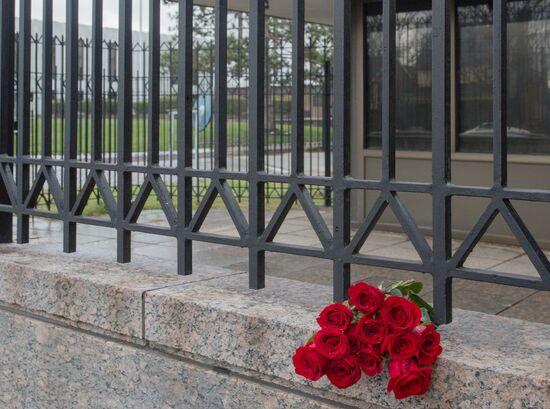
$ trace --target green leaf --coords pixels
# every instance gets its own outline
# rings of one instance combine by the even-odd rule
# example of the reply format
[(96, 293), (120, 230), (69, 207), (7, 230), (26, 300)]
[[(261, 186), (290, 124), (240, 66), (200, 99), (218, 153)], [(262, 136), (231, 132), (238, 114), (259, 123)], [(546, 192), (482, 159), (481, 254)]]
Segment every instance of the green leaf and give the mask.
[(420, 309), (422, 313), (422, 316), (421, 321), (423, 324), (427, 324), (432, 322), (430, 314), (427, 309), (422, 307)]
[(314, 339), (316, 334), (313, 334), (308, 340), (306, 344), (309, 344), (314, 342)]
[(387, 289), (388, 292), (390, 292), (394, 289), (399, 288), (401, 288), (408, 283), (404, 282), (405, 281), (398, 281), (390, 285)]
[(394, 288), (388, 293), (391, 295), (393, 295), (403, 297), (403, 295), (402, 291), (398, 288)]
[(414, 293), (417, 294), (421, 292), (423, 288), (423, 283), (413, 280), (409, 280), (405, 281), (399, 281), (392, 284), (385, 292), (391, 293), (394, 289), (399, 289), (404, 296), (406, 296), (410, 293)]
[(401, 285), (397, 288), (400, 288), (403, 294), (415, 293), (417, 294), (421, 292), (423, 288), (423, 284), (420, 282), (412, 280), (408, 280), (408, 281), (401, 283)]
[(414, 294), (410, 294), (409, 297), (411, 301), (415, 303), (418, 307), (422, 309), (423, 308), (431, 315), (433, 312), (433, 307), (420, 297), (418, 295)]
[(423, 285), (421, 282), (415, 281), (408, 286), (409, 291), (413, 293), (418, 294), (422, 291), (423, 287)]

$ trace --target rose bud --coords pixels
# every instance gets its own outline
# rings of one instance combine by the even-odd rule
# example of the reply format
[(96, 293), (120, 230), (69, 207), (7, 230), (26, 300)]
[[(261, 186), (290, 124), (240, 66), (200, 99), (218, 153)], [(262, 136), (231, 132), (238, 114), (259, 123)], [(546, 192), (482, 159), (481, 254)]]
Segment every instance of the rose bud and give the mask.
[(347, 335), (349, 344), (350, 346), (350, 352), (353, 354), (357, 354), (362, 348), (363, 350), (363, 343), (359, 337), (357, 333), (358, 324), (351, 324), (345, 333)]
[(405, 360), (417, 355), (419, 351), (420, 343), (420, 339), (419, 335), (413, 332), (395, 332), (386, 337), (382, 346), (382, 353), (388, 353), (393, 360)]
[(369, 345), (380, 344), (383, 342), (387, 332), (387, 328), (384, 322), (380, 320), (376, 319), (372, 319), (365, 315), (358, 321), (357, 335), (364, 343)]
[(412, 302), (402, 297), (396, 296), (390, 296), (385, 301), (380, 310), (380, 319), (386, 323), (389, 328), (394, 331), (406, 331), (411, 330), (420, 324), (422, 314), (418, 306)]
[(440, 334), (435, 330), (435, 326), (432, 324), (425, 326), (419, 326), (413, 331), (420, 336), (420, 344), (418, 354), (416, 355), (420, 364), (426, 366), (430, 366), (434, 364), (443, 351), (443, 349), (440, 344)]
[(315, 335), (314, 342), (319, 353), (328, 359), (337, 359), (342, 358), (351, 352), (348, 338), (342, 331), (335, 329), (322, 329)]
[(308, 379), (314, 381), (319, 380), (325, 373), (325, 369), (327, 365), (327, 360), (317, 352), (316, 347), (312, 344), (298, 348), (293, 357), (293, 362), (295, 369), (295, 373)]
[(351, 286), (348, 291), (350, 299), (350, 303), (356, 307), (358, 311), (364, 314), (371, 315), (377, 312), (384, 302), (385, 296), (383, 292), (379, 289), (363, 282), (360, 282), (355, 285)]
[(345, 389), (357, 383), (361, 377), (361, 371), (357, 357), (354, 355), (347, 355), (346, 357), (336, 360), (330, 361), (327, 367), (326, 374), (331, 383), (339, 389)]
[(363, 371), (368, 377), (372, 377), (378, 375), (383, 371), (382, 356), (380, 351), (377, 347), (370, 346), (361, 350), (358, 354), (358, 358), (360, 367)]
[(353, 319), (353, 314), (349, 308), (341, 304), (332, 304), (323, 309), (323, 310), (317, 319), (317, 321), (321, 328), (334, 328), (342, 330), (346, 330), (350, 324)]
[(417, 362), (413, 359), (408, 359), (410, 360), (398, 361), (392, 360), (389, 365), (390, 380), (388, 384), (387, 391), (388, 393), (392, 391), (394, 392), (396, 399), (400, 400), (412, 396), (424, 395), (428, 391), (432, 374), (432, 368), (421, 368)]

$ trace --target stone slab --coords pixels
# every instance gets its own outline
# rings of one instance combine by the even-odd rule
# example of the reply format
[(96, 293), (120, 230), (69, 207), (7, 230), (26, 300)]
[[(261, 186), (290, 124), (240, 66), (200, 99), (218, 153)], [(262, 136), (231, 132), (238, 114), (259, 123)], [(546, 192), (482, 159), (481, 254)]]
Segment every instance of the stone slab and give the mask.
[(321, 307), (329, 302), (331, 295), (327, 287), (270, 277), (267, 289), (260, 292), (245, 291), (247, 277), (243, 275), (224, 279), (167, 288), (147, 293), (145, 301), (145, 338), (158, 346), (166, 346), (190, 355), (218, 362), (221, 366), (254, 371), (291, 382), (298, 388), (307, 386), (317, 389), (320, 397), (334, 392), (340, 396), (384, 407), (445, 408), (547, 408), (550, 401), (550, 326), (483, 314), (456, 310), (454, 323), (441, 328), (445, 352), (436, 369), (431, 390), (426, 397), (407, 400), (406, 407), (385, 393), (386, 376), (380, 376), (373, 380), (363, 379), (359, 385), (344, 391), (335, 391), (325, 380), (312, 384), (293, 375), (291, 359), (294, 349), (306, 340), (315, 329), (315, 319)]
[(502, 312), (500, 315), (520, 319), (545, 323), (550, 323), (550, 292), (544, 292), (540, 291), (526, 298), (521, 302), (514, 305)]
[(64, 254), (60, 256), (41, 253), (39, 245), (20, 246), (11, 245), (0, 247), (0, 302), (13, 305), (63, 318), (78, 324), (84, 323), (111, 332), (126, 336), (142, 338), (143, 328), (143, 295), (148, 291), (169, 286), (236, 274), (224, 269), (210, 268), (187, 277), (158, 273), (162, 270), (162, 263), (158, 260), (153, 262), (157, 269), (156, 273), (146, 268), (138, 268), (139, 264), (125, 265), (96, 261), (92, 263), (88, 257)]
[(312, 409), (335, 409), (342, 406), (269, 385), (178, 359), (147, 348), (137, 348), (129, 344), (101, 338), (76, 330), (62, 327), (5, 312), (0, 310), (0, 327), (4, 329), (0, 334), (0, 406), (4, 409), (129, 409), (246, 409), (289, 409), (293, 408)]

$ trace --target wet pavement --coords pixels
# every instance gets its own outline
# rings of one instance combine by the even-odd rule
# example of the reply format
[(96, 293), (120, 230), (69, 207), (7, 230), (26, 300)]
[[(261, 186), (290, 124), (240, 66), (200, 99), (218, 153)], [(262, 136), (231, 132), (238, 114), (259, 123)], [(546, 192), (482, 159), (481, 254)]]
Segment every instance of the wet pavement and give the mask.
[[(455, 279), (453, 287), (453, 303), (454, 307), (550, 324), (550, 292)], [(282, 254), (267, 253), (266, 258), (267, 285), (269, 285), (269, 276), (274, 276), (332, 286), (332, 264), (326, 260)], [(521, 248), (481, 242), (467, 260), (465, 266), (529, 276), (539, 276)], [(176, 274), (176, 239), (139, 233), (132, 233), (132, 250), (136, 260), (148, 260), (153, 265), (156, 259), (166, 274)], [(194, 242), (194, 268), (199, 269), (213, 266), (246, 272), (248, 265), (248, 249)], [(374, 230), (362, 249), (363, 254), (417, 261), (419, 257), (406, 235)], [(78, 252), (108, 261), (116, 260), (116, 230), (83, 225), (78, 225)], [(375, 285), (380, 283), (412, 278), (424, 282), (423, 296), (429, 301), (433, 300), (431, 276), (419, 273), (367, 266), (352, 265), (352, 281), (363, 280)], [(320, 247), (320, 243), (302, 211), (291, 210), (274, 241), (307, 246)], [(31, 221), (31, 240), (41, 240), (45, 250), (57, 253), (61, 251), (62, 235), (62, 223), (34, 217)], [(201, 231), (232, 236), (236, 236), (236, 231), (225, 211), (212, 209)], [(140, 222), (151, 224), (161, 223), (163, 216), (161, 211), (146, 211), (141, 215)], [(327, 223), (331, 227), (330, 212), (321, 212)], [(458, 240), (452, 243), (455, 249), (461, 244)]]

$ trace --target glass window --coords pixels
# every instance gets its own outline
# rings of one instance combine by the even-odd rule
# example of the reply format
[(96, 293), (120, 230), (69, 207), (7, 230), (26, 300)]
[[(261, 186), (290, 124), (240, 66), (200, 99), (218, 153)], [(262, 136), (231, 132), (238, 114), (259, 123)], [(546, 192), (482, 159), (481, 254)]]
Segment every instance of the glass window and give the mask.
[[(508, 10), (508, 137), (509, 152), (517, 154), (550, 154), (550, 0), (516, 0), (507, 2)], [(486, 2), (462, 1), (457, 8), (457, 45), (458, 49), (457, 86), (458, 99), (457, 110), (458, 150), (465, 152), (492, 152), (492, 10)]]
[[(431, 150), (431, 92), (432, 78), (431, 63), (432, 46), (431, 1), (418, 1), (411, 5), (409, 1), (400, 1), (397, 5), (396, 28), (396, 97), (397, 101), (396, 122), (396, 148), (402, 150), (415, 150), (420, 151)], [(382, 3), (368, 4), (366, 19), (367, 80), (366, 99), (366, 139), (365, 144), (367, 148), (380, 148), (381, 142), (382, 104), (381, 106), (383, 36), (382, 31)]]

